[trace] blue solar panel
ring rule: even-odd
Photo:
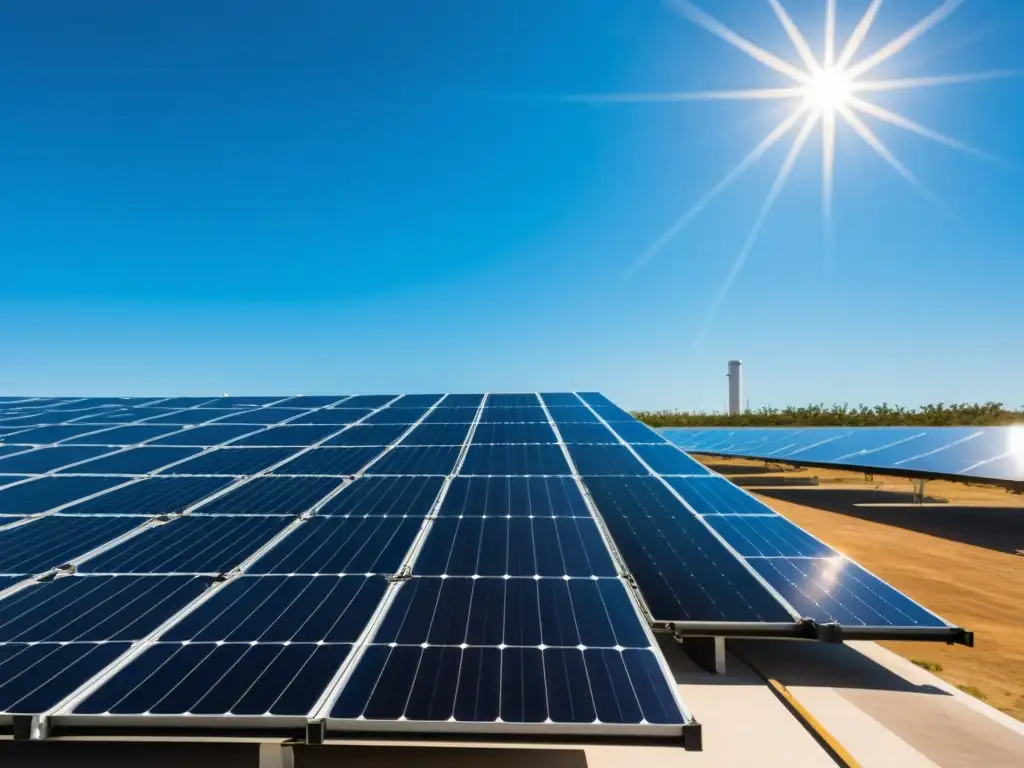
[[[708,528],[685,508],[659,480],[653,477],[613,478],[588,477],[584,480],[593,499],[655,618],[667,621],[776,623],[793,624],[795,619],[740,561],[723,547]]]
[[[255,574],[391,574],[396,573],[424,521],[416,517],[381,517],[348,517],[314,518],[307,520],[252,565],[247,572]]]
[[[438,407],[426,414],[423,420],[424,423],[461,423],[470,424],[476,420],[476,416],[478,411],[478,407],[474,406],[472,407]]]
[[[115,449],[107,447],[83,446],[56,446],[58,447],[42,448],[0,458],[0,473],[31,474],[46,473],[65,466],[84,461],[110,452]]]
[[[261,476],[239,485],[193,510],[194,515],[281,515],[296,516],[308,511],[339,486],[342,481],[338,478]],[[209,478],[190,478],[204,481]]]
[[[159,516],[179,513],[204,498],[224,488],[233,479],[221,477],[150,477],[78,503],[65,507],[61,511],[61,515],[132,515]]]
[[[328,475],[343,476],[355,474],[368,464],[382,452],[379,447],[356,447],[352,448],[336,447],[314,448],[301,454],[274,470],[275,475]]]
[[[370,424],[401,424],[410,425],[421,419],[428,409],[428,406],[414,407],[403,407],[391,406],[380,410],[367,417],[363,423]]]
[[[44,512],[124,483],[125,478],[52,476],[36,479],[0,489],[0,514],[29,515]]]
[[[291,423],[295,423],[296,418],[309,413],[303,410],[274,407],[266,407],[240,412],[232,411],[216,412],[205,410],[194,412],[198,414],[207,414],[205,421],[216,419],[217,425],[230,424],[273,425],[287,420]]]
[[[379,604],[387,586],[386,577],[357,575],[343,576],[242,576],[219,587],[212,598],[205,601],[161,636],[160,640],[169,642],[352,643],[356,641]]]
[[[0,573],[15,574],[39,574],[68,562],[110,541],[145,522],[143,518],[115,517],[41,517],[25,524],[0,530]]]
[[[617,576],[616,570],[593,519],[570,517],[560,518],[442,517],[434,521],[413,566],[414,575],[447,576],[587,576]]]
[[[781,516],[775,514],[767,516],[707,516],[706,521],[743,557],[826,557],[836,554],[831,548],[817,540]]]
[[[340,408],[324,409],[308,412],[288,423],[301,425],[308,424],[320,424],[337,425],[339,429],[345,425],[354,423],[363,419],[371,413],[371,409],[361,408]]]
[[[564,423],[559,425],[559,433],[564,443],[599,443],[618,444],[619,440],[617,436],[601,423]]]
[[[322,440],[344,428],[337,425],[291,425],[274,427],[254,433],[233,443],[236,446],[286,446],[305,447]]]
[[[409,426],[404,424],[392,425],[365,425],[359,424],[348,428],[323,443],[324,446],[376,446],[382,448],[394,442],[408,430]]]
[[[279,405],[291,408],[321,408],[327,406],[334,405],[345,406],[347,397],[334,395],[324,396],[307,396],[296,396],[280,402]]]
[[[844,635],[855,636],[858,627],[883,628],[921,628],[946,629],[946,623],[879,579],[844,557],[837,555],[823,558],[768,558],[751,560],[753,567],[789,602],[802,614],[822,623],[837,623],[843,626]]]
[[[207,452],[162,471],[166,475],[224,475],[237,476],[257,474],[297,453],[296,448],[238,448],[224,447]]]
[[[169,411],[165,409],[147,409],[147,414],[139,414],[137,409],[127,418],[121,417],[112,420],[123,423],[146,417],[146,425],[174,425],[183,426],[200,424],[233,414],[236,412],[228,409],[215,410],[211,409],[198,409],[178,411]]]
[[[32,644],[12,643],[0,645],[0,712],[15,714],[38,714],[53,707],[128,650],[129,643],[82,643],[66,644],[48,643]]]
[[[351,646],[342,644],[275,644],[157,643],[147,649],[134,661],[75,708],[75,714],[103,714],[198,715],[307,716],[324,686],[348,655]]]
[[[962,477],[993,481],[1024,482],[1024,461],[1018,448],[1017,427],[870,427],[866,428],[673,428],[664,431],[666,437],[687,450],[714,454],[895,472],[899,473]]]
[[[401,407],[423,407],[428,408],[433,406],[441,400],[442,395],[438,394],[408,394],[402,396],[399,400],[395,402],[395,405]]]
[[[532,408],[540,405],[540,402],[535,394],[510,394],[496,393],[488,395],[485,411],[489,409],[505,407],[521,408],[523,407]]]
[[[445,517],[469,516],[522,517],[590,517],[590,512],[574,479],[570,477],[456,477],[452,481],[438,514]]]
[[[466,408],[477,409],[480,405],[484,396],[481,394],[449,394],[439,403],[439,407],[454,408]]]
[[[582,404],[580,400],[574,393],[541,393],[541,397],[545,405],[550,406],[578,406]]]
[[[460,446],[426,446],[404,447],[399,445],[382,456],[368,471],[373,474],[416,475],[446,475],[452,472],[461,450]]]
[[[71,576],[28,586],[0,600],[0,643],[24,642],[140,641],[201,594],[210,584],[210,577],[178,576]]]
[[[666,442],[665,438],[653,429],[638,421],[624,422],[626,421],[619,421],[614,423],[614,431],[626,442],[632,444],[662,444]]]
[[[560,446],[549,444],[475,444],[470,447],[460,472],[463,475],[567,475],[571,473]]]
[[[674,446],[669,444],[653,445],[642,444],[633,446],[633,450],[648,464],[655,473],[666,475],[705,475],[710,474],[708,470]]]
[[[336,407],[353,408],[376,409],[386,405],[397,397],[396,395],[357,395],[345,400],[345,401]]]
[[[291,520],[285,517],[259,517],[185,516],[165,524],[148,527],[141,533],[83,563],[78,572],[86,573],[224,573],[239,565],[285,528]],[[117,521],[126,518],[94,518],[94,520]],[[62,518],[79,521],[86,518]]]
[[[430,511],[443,485],[443,478],[431,476],[410,477],[370,476],[357,479],[346,487],[319,510],[320,517],[367,516],[408,516],[425,517]]]
[[[471,424],[420,424],[411,431],[402,441],[402,446],[415,445],[452,445],[461,446],[467,437]]]
[[[593,444],[569,444],[568,450],[579,475],[649,475],[647,470],[625,446],[619,445]]]
[[[120,445],[132,445],[148,441],[168,434],[177,430],[178,426],[170,425],[164,426],[148,425],[135,425],[118,427],[75,437],[65,441],[65,444]]]
[[[447,578],[421,577],[404,582],[374,638],[375,643],[489,646],[507,645],[511,646],[602,647],[647,648],[649,640],[623,585],[618,579],[564,578]]]
[[[550,425],[546,423],[482,423],[477,425],[473,438],[473,444],[526,443],[556,443],[557,439]]]
[[[68,468],[65,472],[92,474],[115,474],[136,475],[150,473],[199,453],[203,449],[162,446],[160,447],[140,447],[124,450]]]
[[[39,445],[55,443],[87,433],[107,429],[106,425],[62,425],[39,427],[16,432],[5,439],[8,444],[22,445],[37,444]]]
[[[164,437],[151,441],[148,445],[195,446],[207,447],[224,443],[263,428],[258,425],[224,425],[214,424],[195,427],[172,433]]]
[[[775,514],[772,510],[722,477],[709,475],[705,477],[671,477],[665,479],[698,514],[707,515],[713,514],[722,515],[752,515]]]
[[[493,405],[489,399],[481,415],[480,422],[485,423],[539,422],[546,422],[547,419],[543,408],[538,405],[529,407],[525,405],[500,407]]]

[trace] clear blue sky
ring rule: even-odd
[[[779,146],[642,270],[628,276],[629,265],[781,119],[780,103],[579,104],[545,98],[554,94],[776,86],[786,81],[654,0],[342,2],[38,0],[3,4],[0,26],[0,391],[18,394],[166,394],[597,389],[628,407],[724,408],[726,359],[744,359],[750,404],[799,404],[813,400],[916,402],[987,399],[1024,403],[1024,171],[1007,170],[874,121],[877,134],[960,218],[955,225],[924,200],[848,129],[839,132],[836,174],[836,254],[827,260],[820,214],[820,134],[814,133],[747,263],[699,349],[691,344],[787,151]],[[1024,4],[1016,0],[968,0],[954,15],[873,74],[896,77],[1023,67]],[[879,95],[878,102],[1024,168],[1024,78]],[[705,0],[705,6],[756,43],[799,61],[766,2]],[[938,0],[903,0],[885,4],[862,52],[871,52],[938,5]],[[788,8],[819,50],[825,0],[788,0]],[[839,0],[839,34],[850,33],[867,1]]]

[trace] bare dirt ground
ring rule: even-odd
[[[891,642],[882,645],[917,663],[1012,716],[1024,721],[1024,497],[996,488],[936,481],[926,484],[926,505],[913,506],[910,480],[876,475],[868,482],[863,474],[834,470],[767,467],[759,461],[697,457],[752,492],[778,512],[857,561],[944,618],[975,632],[975,648],[927,643]]]

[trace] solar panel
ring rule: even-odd
[[[32,515],[44,512],[116,486],[125,482],[125,478],[52,476],[39,478],[0,489],[0,514],[9,515]]]
[[[0,554],[0,679],[0,713],[48,714],[58,723],[112,733],[144,726],[235,728],[262,733],[324,721],[328,734],[369,731],[677,737],[693,724],[650,631],[814,637],[826,623],[852,636],[954,638],[957,630],[674,448],[596,392],[496,395],[318,396],[115,401],[80,416],[69,401],[46,401],[10,418],[67,427],[38,435],[77,443],[0,457],[0,516]],[[10,431],[40,429],[15,423]],[[106,439],[114,450],[89,444]]]
[[[1018,427],[895,427],[815,428],[674,428],[663,431],[668,439],[687,450],[705,453],[827,466],[835,466],[867,471],[875,470],[915,476],[965,478],[1002,483],[1024,483],[1024,460],[1019,449]]]
[[[19,431],[6,438],[7,444],[24,445],[44,445],[58,442],[84,434],[106,429],[107,425],[91,425],[66,424],[40,427]]]

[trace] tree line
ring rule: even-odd
[[[1024,421],[1024,406],[1019,410],[1009,410],[1000,402],[946,404],[941,402],[913,408],[883,404],[877,406],[838,404],[814,404],[802,407],[787,407],[783,408],[763,407],[731,415],[719,412],[693,412],[669,410],[632,412],[636,418],[652,427],[697,426],[770,427],[841,426],[998,426]]]

